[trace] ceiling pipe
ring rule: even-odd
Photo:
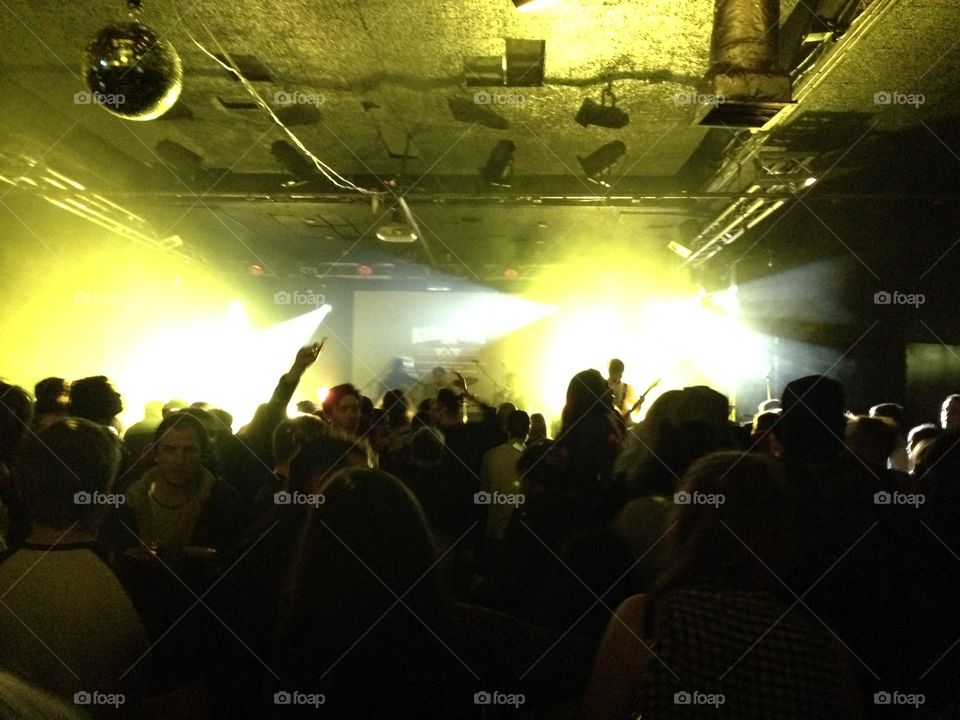
[[[703,79],[704,94],[714,99],[708,106],[700,124],[714,126],[760,128],[770,121],[783,107],[792,102],[790,76],[780,65],[779,35],[780,23],[779,0],[715,0],[714,20],[710,53],[711,64]]]

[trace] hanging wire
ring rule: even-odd
[[[200,23],[216,47],[227,61],[226,63],[210,51],[194,37],[188,26],[182,20],[178,13],[179,18],[189,38],[200,50],[226,70],[236,76],[243,86],[259,105],[284,132],[295,146],[308,157],[325,177],[336,186],[342,189],[353,190],[368,195],[381,195],[380,191],[360,187],[321,160],[303,144],[299,138],[289,129],[257,91],[255,87],[246,79],[222,45],[206,24],[201,19]]]

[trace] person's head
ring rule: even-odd
[[[438,366],[431,369],[431,376],[433,384],[438,385],[444,385],[446,382],[446,371],[442,366]]]
[[[907,436],[907,453],[912,453],[920,442],[934,439],[940,435],[941,429],[936,425],[932,423],[925,423],[912,427]]]
[[[106,376],[91,376],[74,381],[70,390],[70,403],[71,413],[76,416],[106,425],[110,424],[113,420],[123,409],[122,397],[113,387]]]
[[[308,442],[323,436],[327,433],[327,427],[320,418],[312,415],[301,415],[294,418],[286,418],[279,423],[273,432],[273,450],[276,467],[286,466],[299,448]]]
[[[144,405],[144,421],[153,422],[158,422],[162,417],[163,400],[149,400]]]
[[[960,430],[953,431],[942,431],[936,438],[920,441],[918,449],[918,454],[914,472],[920,487],[937,492],[944,491],[957,498],[956,479],[960,473]],[[928,494],[927,503],[932,502]]]
[[[904,410],[904,406],[894,403],[889,402],[887,403],[882,403],[872,406],[869,410],[869,417],[885,417],[890,419],[899,426],[902,421]]]
[[[918,465],[922,464],[923,457],[929,449],[933,442],[943,431],[936,425],[932,423],[925,423],[914,427],[908,432],[907,441],[908,470],[912,473]]]
[[[533,413],[530,417],[530,429],[528,437],[529,444],[547,439],[547,428],[544,416],[540,413]]]
[[[34,395],[36,399],[35,408],[35,414],[38,418],[49,415],[63,417],[69,413],[69,385],[65,379],[57,377],[48,377],[38,382],[35,386]]]
[[[775,457],[781,457],[783,448],[774,431],[775,426],[783,412],[779,409],[763,411],[755,416],[750,429],[749,446],[753,451],[760,452]]]
[[[154,434],[154,455],[161,479],[172,485],[183,486],[200,479],[203,472],[203,458],[209,454],[209,436],[203,422],[193,414],[185,411],[169,415],[161,421]]]
[[[438,391],[433,408],[433,423],[440,425],[458,424],[461,420],[459,400],[458,396],[450,388],[442,388]]]
[[[815,375],[803,377],[788,383],[782,395],[783,409],[781,417],[775,428],[778,438],[784,446],[785,457],[812,463],[825,463],[837,456],[843,449],[843,440],[846,426],[844,389],[840,382],[825,376]]]
[[[657,584],[660,588],[705,582],[729,583],[742,588],[775,588],[780,585],[768,568],[780,574],[790,558],[792,549],[791,498],[786,478],[777,462],[761,454],[733,452],[718,452],[696,460],[682,476],[667,523],[673,530],[667,536],[667,560]]]
[[[289,471],[286,489],[292,492],[303,492],[312,493],[322,484],[324,480],[338,470],[348,467],[365,467],[367,463],[367,451],[360,440],[345,434],[338,434],[335,428],[321,435],[311,438],[302,444],[289,461]]]
[[[519,410],[514,410],[507,419],[506,428],[509,439],[515,441],[526,442],[530,431],[530,417],[525,411]]]
[[[369,426],[364,435],[373,450],[379,453],[383,451],[389,447],[391,437],[386,412],[382,409],[374,408],[372,412]]]
[[[224,409],[216,407],[208,409],[209,413],[216,422],[216,429],[215,434],[219,436],[227,436],[233,433],[232,427],[234,420],[233,415]]]
[[[294,664],[300,653],[338,657],[363,633],[382,620],[382,629],[410,619],[407,608],[429,621],[439,606],[441,597],[433,570],[437,556],[437,545],[419,502],[401,481],[383,471],[351,467],[334,474],[317,489],[325,500],[310,512],[291,569],[283,604],[281,637],[290,648]],[[405,607],[385,618],[385,613],[396,604],[396,597],[403,597]]]
[[[507,420],[512,413],[518,409],[515,404],[511,402],[505,402],[500,404],[497,410],[497,416],[500,427],[505,432],[509,432],[507,428]]]
[[[445,441],[442,433],[434,427],[422,427],[415,431],[411,439],[411,448],[415,464],[426,467],[436,465],[442,460]]]
[[[728,397],[716,390],[704,385],[686,387],[682,390],[675,408],[676,414],[674,420],[678,425],[691,422],[702,422],[716,429],[726,429],[730,412],[730,406]]]
[[[948,431],[960,429],[960,394],[951,394],[943,402],[941,409],[941,428]]]
[[[848,422],[845,433],[845,441],[851,451],[870,466],[886,468],[888,459],[895,449],[897,442],[897,432],[895,423],[890,418],[857,416]]]
[[[755,416],[751,428],[751,435],[755,438],[762,436],[772,431],[781,414],[781,410],[771,410],[762,412]]]
[[[609,376],[610,381],[616,383],[620,382],[625,368],[623,361],[617,358],[615,358],[610,360],[608,368]]]
[[[20,445],[31,420],[33,408],[33,402],[28,392],[22,387],[0,381],[0,462],[9,461]]]
[[[389,423],[393,427],[398,427],[403,425],[407,422],[407,418],[409,411],[409,404],[403,391],[399,389],[394,389],[385,393],[381,402],[381,407],[386,411]]]
[[[357,434],[360,420],[360,408],[361,396],[356,387],[348,383],[331,387],[323,403],[323,410],[326,417],[332,425],[349,434]]]
[[[580,371],[573,377],[568,385],[566,396],[566,402],[563,412],[564,424],[570,423],[587,414],[608,411],[613,408],[613,395],[606,381],[598,370],[592,369]]]
[[[189,405],[185,401],[177,399],[172,399],[163,405],[161,413],[162,417],[164,418],[171,414],[187,408]]]
[[[109,492],[120,458],[117,442],[103,426],[80,418],[66,418],[56,422],[27,439],[15,464],[14,483],[34,526],[65,530],[78,522],[85,530],[92,531],[101,507],[91,502],[89,497],[96,492]]]

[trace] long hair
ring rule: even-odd
[[[781,587],[775,576],[782,576],[791,555],[793,535],[792,500],[785,474],[774,460],[758,454],[733,452],[717,452],[702,458],[692,464],[682,478],[667,523],[668,531],[664,566],[656,583],[657,593],[681,585],[712,583],[739,589],[777,589]]]
[[[90,494],[97,492],[109,493],[119,464],[120,454],[116,443],[107,430],[95,423],[78,418],[64,418],[52,424],[39,433],[28,438],[14,467],[13,478],[18,497],[32,522],[63,530],[78,522],[87,530],[94,530],[103,510],[91,502]]]
[[[376,623],[378,627],[371,637],[398,637],[392,633],[398,627],[408,627],[407,621],[417,622],[410,611],[429,624],[436,615],[442,598],[433,568],[438,548],[419,502],[400,480],[382,471],[352,467],[333,474],[319,489],[324,501],[311,512],[300,541],[281,603],[281,623],[278,635],[282,658],[290,665],[285,669],[295,676],[319,677]],[[392,614],[382,617],[393,606]]]

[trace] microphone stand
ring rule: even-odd
[[[479,369],[481,373],[489,379],[494,386],[496,390],[502,391],[505,395],[509,394],[508,389],[500,385],[486,370],[481,363],[476,358],[470,361],[475,364]]]

